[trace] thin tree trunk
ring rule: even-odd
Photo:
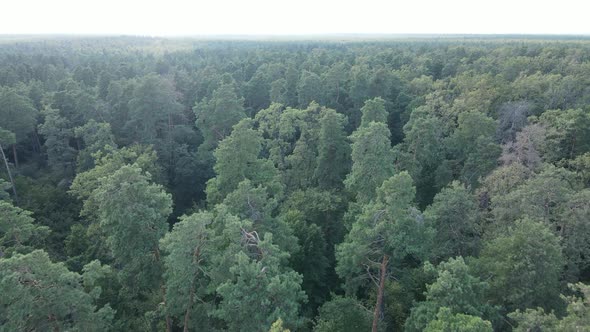
[[[190,312],[192,305],[194,301],[194,286],[192,286],[190,292],[189,305],[186,310],[184,320],[184,326],[183,330],[184,332],[188,332],[189,331],[188,326],[189,326]]]
[[[1,143],[0,146],[0,152],[2,155],[7,172],[12,186],[14,197],[16,203],[18,206],[18,198],[16,189],[14,181],[5,155]]]
[[[13,144],[12,147],[14,159],[15,167],[17,169],[19,168],[18,155],[17,156],[16,144]]]
[[[36,127],[33,133],[35,143],[37,148],[36,149],[37,152],[41,152],[41,149],[42,147],[40,142],[38,133]]]
[[[389,257],[386,255],[384,255],[382,261],[380,269],[380,278],[377,299],[376,306],[375,306],[373,322],[372,327],[372,332],[377,332],[379,317],[381,312],[381,308],[383,300],[383,296],[385,283],[386,273]]]
[[[172,322],[170,317],[167,313],[165,316],[166,326],[166,332],[171,332],[172,330]],[[166,304],[166,288],[164,284],[161,285],[162,297],[164,305],[165,306]],[[160,253],[158,248],[156,248],[154,253],[155,255],[156,261],[160,262]],[[165,307],[164,310],[166,310]]]

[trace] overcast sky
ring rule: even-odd
[[[40,33],[95,34],[125,34],[158,36],[224,34],[253,34],[276,35],[349,33],[370,33],[505,34],[509,33],[526,34],[590,34],[590,0],[376,0],[291,0],[191,0],[140,1],[132,0],[0,0],[0,34],[36,34]]]

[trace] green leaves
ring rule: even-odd
[[[464,324],[468,327],[472,324],[479,326],[487,326],[486,330],[492,330],[489,321],[482,325],[481,319],[475,319],[480,317],[493,318],[494,309],[485,302],[484,297],[489,285],[476,277],[471,270],[465,263],[462,257],[457,257],[441,263],[436,269],[428,263],[424,266],[426,270],[436,271],[437,277],[434,283],[427,285],[427,291],[425,292],[426,300],[414,306],[405,326],[407,331],[420,331],[427,329],[434,331],[441,329],[445,331],[454,331],[452,327],[458,328]],[[471,327],[465,331],[474,331]]]
[[[257,244],[259,254],[257,259],[249,258],[243,251],[235,255],[236,263],[230,270],[230,279],[219,286],[216,290],[223,298],[215,314],[226,321],[230,330],[237,331],[266,331],[275,320],[281,317],[287,326],[298,327],[301,323],[298,313],[300,302],[305,301],[306,297],[300,286],[302,279],[301,275],[293,271],[282,272],[279,264],[280,260],[275,256],[278,249],[272,242],[271,238],[267,235],[264,240]]]
[[[486,243],[476,264],[479,275],[484,279],[489,280],[490,290],[489,296],[493,303],[501,306],[509,312],[518,309],[541,307],[548,309],[557,309],[561,306],[558,300],[559,280],[564,264],[562,253],[558,238],[543,224],[528,218],[515,222],[508,232],[493,239]]]
[[[196,103],[193,109],[196,117],[196,127],[200,130],[205,140],[199,148],[202,153],[209,151],[213,151],[217,146],[218,142],[222,140],[230,134],[233,126],[246,116],[243,107],[244,98],[238,98],[233,84],[223,83],[214,91],[210,100],[206,99],[200,102]]]
[[[49,234],[49,227],[37,225],[31,215],[32,213],[14,206],[9,202],[0,200],[0,259],[5,256],[9,256],[16,252],[27,252],[32,244],[42,242],[42,239]]]
[[[372,122],[366,127],[359,128],[351,137],[353,141],[352,148],[352,168],[344,182],[347,189],[356,195],[357,202],[364,204],[376,197],[376,189],[388,178],[394,174],[393,153],[390,144],[390,132],[385,123]]]
[[[209,296],[210,278],[209,272],[212,256],[215,252],[213,244],[214,239],[211,224],[214,220],[211,212],[200,212],[191,215],[182,217],[180,221],[174,225],[173,230],[160,241],[160,246],[165,254],[164,261],[165,270],[164,276],[166,291],[166,312],[181,321],[184,328],[188,330],[204,330],[209,329],[210,320],[206,315],[213,308],[213,303],[208,303],[204,300]]]
[[[14,331],[47,330],[96,331],[109,330],[114,313],[108,305],[98,309],[93,303],[93,297],[84,291],[79,274],[67,270],[63,263],[52,263],[45,252],[38,250],[25,255],[18,254],[8,259],[0,259],[0,319],[3,329]]]

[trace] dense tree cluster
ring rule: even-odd
[[[466,39],[294,42],[165,40],[148,38],[104,37],[0,42],[0,331],[400,331],[582,331],[590,326],[590,44],[586,39]]]

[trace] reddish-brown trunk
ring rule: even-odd
[[[372,327],[372,332],[377,332],[379,317],[381,312],[381,308],[383,300],[383,296],[385,283],[386,273],[389,257],[384,254],[380,268],[380,276],[378,292],[376,306],[375,306],[373,322]]]

